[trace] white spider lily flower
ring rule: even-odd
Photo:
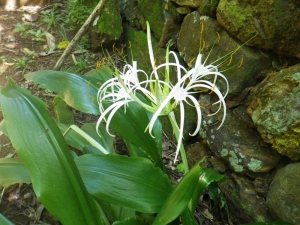
[[[203,55],[199,54],[194,67],[181,77],[177,69],[177,76],[178,80],[175,86],[173,86],[169,94],[160,105],[154,114],[149,124],[149,132],[151,133],[153,127],[156,120],[168,103],[172,102],[172,110],[179,104],[180,108],[180,112],[179,133],[175,158],[175,162],[179,153],[180,147],[182,143],[183,135],[185,114],[184,103],[194,106],[197,114],[197,125],[195,131],[189,135],[194,136],[199,132],[201,124],[201,120],[202,116],[201,109],[198,101],[193,94],[197,93],[196,89],[203,89],[210,90],[218,96],[219,99],[220,100],[212,104],[219,104],[219,109],[215,112],[208,115],[210,116],[214,115],[220,111],[223,107],[223,117],[219,127],[222,126],[226,116],[226,107],[225,98],[228,92],[228,82],[225,76],[219,72],[215,66],[211,65],[206,66],[200,62]],[[218,76],[222,78],[226,83],[226,91],[223,95],[220,90],[216,86],[216,81]],[[214,76],[214,83],[204,79],[206,76]],[[174,57],[176,58],[175,52]]]
[[[158,117],[162,115],[167,115],[175,124],[172,129],[177,129],[177,147],[174,161],[176,161],[182,145],[185,115],[186,116],[184,104],[188,104],[195,107],[197,115],[197,125],[195,131],[190,135],[194,136],[199,132],[202,120],[202,115],[199,103],[195,96],[199,89],[214,92],[219,99],[215,104],[219,104],[218,110],[210,115],[216,115],[223,107],[223,116],[219,127],[223,124],[226,114],[226,105],[224,99],[228,92],[228,82],[225,76],[219,72],[217,66],[211,65],[205,65],[206,61],[202,62],[202,54],[198,55],[194,67],[189,70],[185,69],[180,63],[175,52],[167,51],[166,62],[160,65],[156,66],[152,47],[150,29],[147,22],[147,37],[150,60],[153,70],[149,77],[144,71],[137,69],[137,63],[134,61],[132,66],[128,64],[125,66],[123,72],[116,71],[116,77],[110,79],[103,84],[99,89],[97,99],[98,99],[101,115],[97,123],[97,128],[102,120],[106,120],[106,128],[108,133],[109,124],[115,112],[124,106],[125,110],[129,102],[135,102],[139,104],[147,110],[153,113],[152,117],[147,128],[151,136],[153,127]],[[170,67],[174,67],[177,74],[177,82],[173,85],[169,79]],[[224,95],[216,85],[218,77],[222,79],[226,82],[226,89]],[[180,109],[180,116],[179,125],[175,118],[173,110],[179,105]],[[136,95],[137,91],[145,96],[148,100],[149,104],[142,102]],[[157,74],[160,69],[165,69],[165,77],[162,81]],[[146,78],[142,81],[138,80],[141,73]],[[168,62],[171,54],[176,62]],[[105,109],[103,106],[104,103],[111,103],[111,105]]]

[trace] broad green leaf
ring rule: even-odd
[[[113,225],[149,225],[149,223],[147,223],[138,218],[132,218],[128,219],[124,221],[118,222],[114,222]]]
[[[113,77],[112,75],[113,73],[109,67],[103,67],[100,69],[95,69],[88,71],[90,72],[85,73],[85,77],[86,76],[92,79],[95,79],[96,82],[94,83],[97,84],[99,86],[109,79]]]
[[[3,225],[13,225],[15,224],[11,222],[7,219],[1,214],[0,215],[0,224]]]
[[[70,106],[80,111],[95,114],[100,114],[97,99],[97,94],[100,84],[98,83],[103,83],[108,78],[107,71],[102,72],[106,74],[98,81],[99,75],[94,75],[89,77],[58,71],[38,71],[26,75],[25,78],[41,85],[58,93],[61,98]],[[156,138],[152,138],[148,131],[145,130],[149,123],[150,114],[143,108],[140,105],[132,103],[127,108],[125,114],[124,110],[120,109],[115,113],[110,125],[113,130],[123,138],[130,142],[142,150],[158,167],[162,168],[161,151],[161,125],[159,121],[157,121],[153,129],[153,134]],[[101,73],[101,70],[97,72]]]
[[[9,186],[16,183],[31,183],[31,179],[27,169],[20,159],[10,158],[1,158],[0,161],[0,186],[8,187]]]
[[[125,112],[121,109],[117,111],[111,121],[110,126],[113,130],[123,138],[132,143],[142,151],[154,162],[157,167],[163,168],[161,157],[161,145],[158,147],[156,139],[160,138],[161,141],[161,125],[159,121],[157,121],[157,126],[160,131],[160,135],[158,130],[156,138],[152,138],[148,131],[145,130],[149,122],[149,118],[144,108],[138,104],[134,102],[130,102]]]
[[[111,204],[112,207],[114,211],[115,215],[117,215],[116,219],[113,221],[123,221],[129,218],[134,217],[135,217],[136,213],[137,212],[130,209],[126,208]]]
[[[220,174],[211,168],[203,168],[200,173],[200,176],[198,184],[196,189],[193,195],[190,205],[190,209],[193,213],[195,211],[200,195],[206,190],[211,183],[216,182],[218,183],[223,182],[227,179],[226,178],[225,176]]]
[[[17,87],[11,79],[8,79],[7,87],[1,88],[0,99],[5,125],[10,139],[17,153],[28,170],[32,180],[33,188],[38,198],[51,213],[65,225],[99,224],[103,224],[96,204],[92,198],[88,193],[84,185],[69,149],[60,131],[55,122],[51,117],[46,109],[46,104],[36,97],[31,95],[27,90]]]
[[[28,80],[32,80],[36,83],[46,88],[58,93],[59,96],[70,106],[78,110],[83,112],[92,114],[99,115],[99,108],[97,102],[97,95],[98,87],[94,86],[94,85],[88,77],[76,75],[68,72],[56,71],[39,71],[33,72],[24,76]]]
[[[187,206],[183,212],[182,214],[181,212],[180,220],[182,224],[187,225],[199,225],[199,224],[194,215],[194,212],[191,212]]]
[[[169,223],[175,219],[184,211],[188,204],[197,186],[201,169],[201,168],[198,162],[189,172],[188,172],[173,190],[170,194],[167,200],[166,200],[158,213],[156,218],[152,225],[165,225]]]
[[[100,155],[88,154],[76,158],[75,161],[85,184],[90,194],[100,201],[104,201],[131,209],[136,211],[148,213],[154,213],[158,211],[167,198],[172,189],[171,181],[160,169],[155,167],[148,159],[136,157],[133,158],[110,154],[108,155]]]
[[[90,143],[79,134],[73,130],[71,129],[64,137],[67,144],[81,151],[83,151],[84,147],[89,144]],[[62,133],[63,134],[65,133],[70,126],[70,125],[59,123],[57,123],[58,126]]]
[[[108,151],[112,153],[114,152],[113,141],[114,143],[114,137],[110,136],[106,131],[105,125],[104,124],[100,124],[98,131],[101,136],[98,135],[96,129],[96,123],[85,123],[80,129],[100,144]],[[73,147],[77,149],[82,151],[86,148],[91,148],[95,149],[95,154],[101,153],[98,149],[94,148],[93,147],[89,141],[87,140],[77,132],[72,129],[70,129],[69,128],[71,126],[64,124],[57,123],[60,129],[63,134],[68,130],[69,130],[65,136],[66,143]]]
[[[95,140],[99,142],[105,149],[111,153],[115,153],[113,144],[115,139],[114,137],[109,135],[106,130],[105,125],[106,124],[101,123],[98,130],[99,134],[99,136],[96,130],[96,123],[86,123],[80,128]],[[111,133],[113,133],[112,131]]]

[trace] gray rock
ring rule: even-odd
[[[188,162],[190,168],[191,168],[202,159],[205,157],[206,157],[204,161],[201,165],[203,167],[208,167],[208,157],[211,158],[209,157],[213,154],[212,153],[206,144],[205,144],[201,142],[197,142],[190,145],[188,145],[186,149],[185,149]]]
[[[275,219],[284,221],[289,222],[293,224],[300,224],[300,188],[299,190],[300,182],[300,163],[293,163],[295,164],[290,164],[283,168],[278,171],[275,177],[270,186],[270,189],[267,196],[267,204],[269,209],[271,213]]]
[[[119,7],[115,6],[118,5],[118,0],[108,0],[105,5],[103,10],[98,19],[96,24],[92,26],[91,27],[91,44],[93,49],[95,49],[101,46],[101,44],[107,43],[111,43],[119,40],[123,31],[122,23],[122,19],[120,13]]]
[[[250,43],[260,48],[272,51],[276,53],[291,56],[296,56],[300,58],[300,34],[299,30],[300,16],[300,9],[299,5],[280,0],[264,1],[232,0],[230,1],[224,0],[220,0],[217,10],[217,16],[218,22],[228,30],[232,35],[240,40],[240,41],[245,42],[251,38],[257,33],[259,35]]]
[[[137,1],[135,0],[128,0],[126,5],[125,12],[125,16],[126,20],[130,23],[130,25],[139,29],[146,30],[146,21],[148,21],[150,25],[151,30],[156,38],[160,40],[160,46],[164,47],[171,38],[179,32],[179,24],[176,24],[182,19],[178,12],[176,12],[175,6],[169,2],[170,3],[164,3],[160,1],[144,0]]]
[[[232,99],[236,99],[245,88],[256,85],[257,82],[256,77],[260,71],[269,67],[270,63],[268,56],[258,50],[258,51],[246,46],[241,47],[242,43],[233,39],[217,22],[217,21],[211,18],[201,16],[196,10],[195,12],[188,14],[183,21],[179,35],[177,44],[180,54],[187,64],[191,63],[197,56],[201,52],[204,55],[202,63],[209,64],[219,65],[219,69],[227,78],[230,86],[228,98]],[[203,49],[200,51],[200,42],[202,42]],[[218,42],[218,35],[219,34],[220,39]],[[202,36],[200,34],[203,29]]]
[[[180,29],[180,25],[174,20],[167,20],[164,24],[160,40],[159,41],[159,45],[161,48],[166,47],[167,47],[168,44],[173,50],[176,46],[176,42],[177,34],[179,33]]]
[[[268,145],[264,143],[260,135],[255,128],[248,127],[239,114],[247,114],[245,109],[240,106],[239,108],[227,111],[226,119],[222,126],[218,129],[219,125],[219,119],[216,117],[208,117],[204,115],[203,127],[208,145],[215,155],[226,161],[235,172],[245,172],[256,173],[267,172],[276,166],[279,159],[279,154],[271,149]],[[201,96],[200,104],[204,106],[205,102],[212,101],[206,96]],[[211,105],[212,102],[208,103]]]
[[[252,181],[248,178],[240,176],[234,173],[231,174],[227,174],[227,182],[218,185],[222,192],[226,197],[231,219],[234,224],[248,223],[255,222],[264,222],[273,221],[271,216],[267,209],[267,205],[266,204],[265,199],[257,195],[253,186]]]
[[[220,0],[201,0],[200,7],[197,9],[200,14],[203,15],[205,15],[216,18],[216,11],[219,1]]]
[[[178,5],[183,6],[187,6],[192,8],[196,8],[200,7],[201,4],[201,0],[170,0],[176,2]]]
[[[127,0],[126,2],[126,6],[124,10],[124,14],[126,19],[130,24],[131,26],[136,28],[139,30],[146,30],[146,20],[140,9],[137,4],[137,0]]]
[[[298,160],[300,157],[300,80],[300,64],[282,70],[281,71],[269,74],[261,83],[251,90],[251,93],[248,99],[249,103],[247,110],[265,142],[272,144],[272,147],[281,154],[287,156],[293,160]]]

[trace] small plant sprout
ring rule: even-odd
[[[30,30],[26,33],[31,34],[35,37],[32,38],[33,41],[39,41],[37,42],[41,41],[45,41],[44,35],[45,37],[46,33],[44,31],[43,33],[40,29],[36,31],[32,30]]]
[[[31,69],[29,65],[31,63],[35,62],[35,60],[30,60],[29,58],[25,57],[21,58],[17,58],[15,63],[14,65],[14,69],[20,69],[22,70],[22,74],[24,75],[26,71],[27,70]]]
[[[215,93],[218,99],[215,103],[219,106],[217,111],[209,115],[214,115],[223,109],[223,113],[222,120],[219,127],[223,124],[226,114],[226,105],[224,99],[228,92],[228,82],[225,76],[218,71],[218,67],[213,65],[205,65],[206,60],[202,61],[202,53],[196,59],[194,67],[187,69],[180,64],[175,52],[167,50],[166,57],[166,62],[160,65],[156,65],[151,42],[151,36],[149,24],[147,22],[147,38],[150,60],[153,71],[149,76],[145,71],[137,69],[137,63],[135,60],[132,65],[126,64],[122,72],[116,70],[114,77],[104,83],[98,91],[98,99],[101,115],[98,121],[98,125],[104,119],[107,123],[106,128],[108,133],[109,124],[114,115],[114,113],[122,107],[126,107],[129,102],[135,102],[139,104],[147,110],[153,113],[152,120],[151,118],[149,125],[144,129],[149,131],[151,135],[154,124],[158,117],[164,115],[168,117],[172,125],[173,130],[178,142],[174,162],[176,162],[180,151],[184,173],[188,173],[188,166],[184,148],[182,142],[183,138],[184,122],[186,114],[184,104],[193,106],[197,114],[197,125],[195,131],[189,135],[194,136],[199,132],[202,119],[201,107],[194,94],[201,92],[199,90],[207,90],[211,93]],[[177,83],[172,83],[169,78],[170,72],[170,67],[175,67],[177,72]],[[226,90],[223,92],[217,87],[216,83],[219,78],[225,81]],[[174,109],[179,106],[180,112],[180,116],[179,120],[175,118]],[[138,92],[145,96],[149,103],[145,103],[138,98]],[[165,74],[164,80],[159,79],[158,72],[164,68]],[[110,102],[111,104],[108,108],[104,108],[104,103]],[[174,62],[169,61],[170,56],[174,58]],[[139,80],[139,75],[144,77],[143,81]]]

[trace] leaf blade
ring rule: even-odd
[[[10,158],[1,158],[0,161],[0,186],[8,187],[9,186],[16,183],[31,183],[31,179],[29,174],[25,166],[21,161],[20,159]]]
[[[149,160],[145,158],[135,157],[131,158],[113,154],[105,155],[88,154],[76,158],[75,161],[79,169],[81,175],[88,190],[96,199],[109,202],[118,205],[137,211],[148,213],[152,213],[157,212],[173,188],[169,179],[160,169],[155,167]]]
[[[97,94],[97,88],[93,85],[88,77],[81,76],[67,72],[57,71],[39,71],[33,72],[24,76],[28,80],[32,80],[40,85],[58,93],[61,98],[70,106],[80,111],[96,115],[99,115],[99,109],[96,98]]]
[[[31,176],[34,190],[38,198],[51,213],[64,224],[103,224],[98,217],[99,213],[94,201],[86,190],[68,147],[62,136],[58,127],[47,111],[44,103],[39,98],[32,96],[27,90],[17,87],[10,78],[6,87],[1,88],[0,99],[7,132],[17,153],[24,163]]]

